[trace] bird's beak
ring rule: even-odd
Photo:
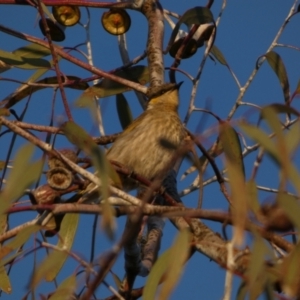
[[[179,82],[177,85],[176,83],[176,88],[178,91],[180,87],[183,83],[183,81]]]

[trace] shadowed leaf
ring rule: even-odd
[[[124,95],[123,94],[119,94],[117,95],[116,96],[116,102],[117,110],[120,122],[123,129],[123,130],[131,123],[133,119],[131,111],[127,101]]]
[[[12,106],[26,97],[40,90],[47,88],[47,86],[36,86],[22,85],[14,94],[10,96],[9,101],[9,103],[5,106],[8,108]],[[65,77],[61,77],[63,84],[65,80],[66,77],[69,81],[75,81],[74,84],[68,85],[64,85],[64,87],[81,90],[86,90],[89,86],[86,82],[81,82],[75,83],[81,79],[75,76],[63,76]],[[50,86],[51,85],[57,85],[58,81],[56,76],[52,77],[48,77],[34,83],[39,84],[49,84],[49,89],[54,87]]]
[[[109,79],[103,79],[101,82],[89,88],[76,100],[75,104],[80,107],[89,107],[92,100],[93,102],[94,97],[103,98],[110,96],[115,95],[131,90],[131,89],[124,85],[116,82]],[[131,81],[139,83],[143,85],[149,82],[149,72],[147,67],[143,66],[135,66],[124,70],[120,70],[114,73],[113,74],[119,77],[124,78]]]
[[[198,6],[190,9],[185,12],[181,17],[172,32],[167,48],[164,52],[169,52],[169,51],[175,40],[178,33],[180,27],[183,23],[187,25],[188,27],[194,24],[197,25],[205,24],[210,23],[214,23],[214,18],[209,8],[203,7]]]
[[[276,52],[272,51],[271,51],[264,55],[265,56],[270,66],[271,66],[273,70],[276,74],[280,82],[280,84],[283,90],[285,102],[288,102],[290,97],[289,84],[287,73],[285,67],[281,58]]]
[[[227,158],[228,159],[237,166],[238,166],[242,174],[245,176],[244,161],[243,162],[242,150],[240,142],[238,135],[234,129],[230,124],[226,122],[222,122],[219,126],[219,137],[221,145]]]

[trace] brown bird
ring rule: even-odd
[[[177,148],[181,145],[185,136],[185,131],[178,114],[179,99],[178,90],[182,83],[177,84],[169,83],[154,88],[150,88],[148,94],[149,102],[146,110],[126,128],[116,140],[106,155],[108,159],[120,163],[136,173],[150,180],[152,180],[161,174],[161,172],[167,172],[166,168],[172,169],[171,160],[175,153]],[[137,187],[133,180],[123,176],[121,178],[124,190],[130,190]],[[170,146],[162,145],[162,141],[168,144]]]

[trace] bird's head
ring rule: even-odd
[[[177,84],[173,83],[167,83],[157,87],[149,88],[148,92],[147,93],[148,99],[149,97],[148,109],[152,108],[159,104],[160,105],[164,105],[173,107],[177,110],[179,103],[178,91],[180,87],[183,82],[181,82]]]

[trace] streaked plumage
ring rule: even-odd
[[[178,94],[178,89],[181,84],[164,84],[158,88],[154,88],[150,91],[149,96],[150,100],[146,111],[144,112],[128,126],[116,140],[107,153],[107,159],[116,161],[126,166],[131,170],[151,180],[159,175],[162,170],[169,166],[171,160],[176,150],[181,144],[185,136],[185,132],[177,111],[179,103]],[[133,181],[123,177],[122,180],[124,188],[128,190],[134,188]],[[161,142],[162,138],[174,146],[174,148],[162,146]]]

